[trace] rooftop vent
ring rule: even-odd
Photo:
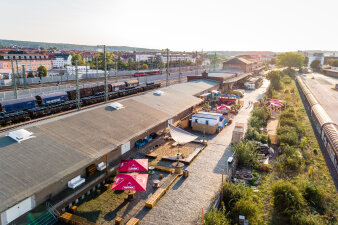
[[[157,91],[155,91],[154,94],[156,96],[160,96],[164,95],[164,92],[159,90]]]
[[[31,138],[32,138],[36,137],[31,135],[33,135],[33,133],[28,131],[24,129],[18,129],[20,130],[16,130],[8,133],[10,134],[6,135],[8,136],[16,141],[20,143],[22,141],[24,141]]]
[[[115,103],[112,103],[108,106],[116,110],[118,110],[123,108],[125,107],[121,104],[117,102],[113,102]]]

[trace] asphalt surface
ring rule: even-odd
[[[304,81],[318,101],[326,111],[327,113],[335,123],[338,123],[338,112],[337,114],[338,106],[338,91],[333,90],[331,89],[335,87],[335,84],[338,84],[338,79],[320,74],[318,73],[315,73],[311,74],[307,74],[301,75]]]

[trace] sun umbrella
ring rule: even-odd
[[[128,174],[121,173],[117,174],[115,181],[111,189],[112,190],[118,190],[137,191],[146,191],[147,182],[148,176],[148,174],[138,174],[134,173]]]
[[[218,106],[217,109],[218,110],[223,110],[224,109],[228,110],[231,108],[227,106],[222,104],[223,105]]]
[[[118,172],[125,172],[142,171],[148,171],[148,159],[132,159],[128,160],[122,160],[119,167]]]

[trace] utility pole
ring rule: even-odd
[[[24,89],[28,88],[27,87],[26,77],[25,70],[25,65],[22,65],[23,77],[24,85]]]
[[[197,60],[197,51],[194,53],[196,54],[195,57],[195,75],[198,75]]]
[[[12,74],[13,90],[15,99],[17,99],[17,88],[16,79],[15,72],[14,68],[13,59],[11,59]]]
[[[115,65],[115,74],[116,82],[118,82],[118,74],[117,76],[118,70],[118,65],[116,60]]]
[[[170,85],[169,84],[169,74],[170,76],[169,69],[169,50],[167,47],[167,67],[166,82],[166,86]]]
[[[87,65],[87,61],[85,65],[86,69],[85,67],[86,71],[86,80],[88,80],[88,76]],[[85,84],[85,81],[84,82]]]
[[[76,81],[76,95],[77,109],[80,110],[80,95],[79,86],[79,82],[78,69],[77,60],[75,61],[75,65]]]
[[[107,81],[107,71],[106,56],[106,45],[103,45],[104,49],[104,78],[105,94],[105,103],[107,103],[108,99],[108,88],[107,84],[108,86]]]
[[[181,74],[182,76],[181,69],[181,59],[179,59],[179,78],[178,82],[181,83]]]
[[[217,58],[216,53],[215,51],[214,58],[214,71],[216,71],[216,60]]]
[[[97,83],[97,87],[99,82],[98,68],[98,59],[96,55],[96,69]]]

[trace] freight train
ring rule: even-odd
[[[306,104],[304,104],[308,111],[311,117],[315,127],[315,131],[317,132],[325,147],[330,159],[334,166],[336,173],[338,173],[338,126],[329,116],[324,109],[319,103],[310,90],[301,78],[297,76],[296,80]]]
[[[19,99],[7,100],[0,102],[0,125],[4,126],[29,120],[42,117],[53,114],[77,108],[76,94],[76,90],[69,90],[71,91],[54,92],[56,93],[38,95],[34,97],[23,98]],[[107,91],[108,99],[113,99],[138,93],[161,87],[161,83],[149,83],[140,85],[138,80],[131,80],[129,81],[107,84]],[[80,105],[85,106],[104,101],[105,85],[100,85],[98,86],[81,88],[79,89],[80,99]]]

